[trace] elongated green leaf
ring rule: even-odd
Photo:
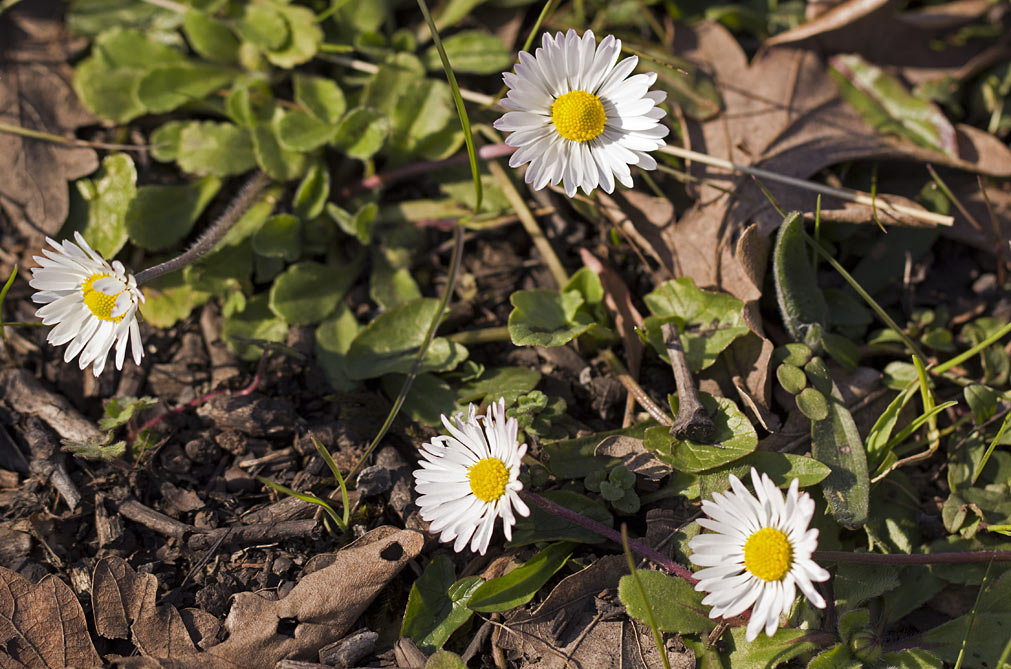
[[[234,69],[199,63],[178,63],[153,68],[141,77],[138,83],[137,98],[147,111],[153,113],[162,113],[170,111],[188,102],[201,99],[218,89],[226,86],[238,74]]]
[[[185,11],[183,22],[183,26],[188,40],[195,51],[208,60],[229,63],[238,62],[240,42],[225,24],[203,12],[192,8]]]
[[[726,465],[703,472],[699,477],[700,494],[704,499],[710,497],[713,492],[721,492],[729,488],[729,478],[731,474],[742,480],[748,480],[751,468],[768,475],[775,485],[782,488],[788,487],[794,479],[798,479],[798,484],[801,488],[815,485],[825,479],[831,471],[829,467],[811,457],[765,451],[755,451]]]
[[[467,606],[474,592],[485,583],[478,575],[456,581],[452,562],[447,557],[439,556],[429,563],[421,577],[416,580],[411,589],[400,634],[413,640],[423,652],[431,653],[443,646],[453,632],[469,620],[473,613]]]
[[[474,611],[489,613],[506,611],[527,603],[554,574],[566,563],[572,552],[574,544],[570,542],[559,542],[549,546],[537,554],[523,565],[503,576],[491,580],[482,585],[472,594],[468,607]]]
[[[105,157],[97,173],[91,179],[82,179],[77,182],[78,191],[87,203],[87,221],[83,231],[85,239],[93,249],[106,258],[112,258],[118,253],[128,239],[126,219],[129,208],[137,192],[136,186],[137,172],[132,158],[123,152]]]
[[[692,585],[683,579],[650,570],[637,570],[637,576],[652,611],[652,617],[658,629],[668,632],[676,632],[682,634],[707,634],[715,628],[716,622],[708,617],[709,608],[701,603],[705,593],[695,591]],[[643,600],[642,593],[635,585],[631,575],[626,575],[620,579],[618,594],[629,615],[647,623],[646,604]]]
[[[870,484],[867,466],[867,458],[863,443],[851,414],[843,402],[841,393],[832,381],[829,393],[821,389],[828,402],[828,415],[824,420],[812,422],[812,456],[829,467],[833,471],[822,483],[823,491],[834,519],[846,527],[859,527],[866,522],[869,503]],[[818,357],[807,365],[817,362],[824,365]]]
[[[917,144],[957,158],[957,141],[954,127],[937,106],[911,94],[899,80],[856,54],[841,54],[832,57],[830,73],[839,84],[843,98],[859,111],[864,118],[879,131],[897,134]]]
[[[818,287],[816,274],[810,260],[804,238],[803,217],[799,212],[791,212],[784,220],[777,235],[773,256],[773,271],[777,297],[782,317],[788,331],[795,341],[806,344],[818,353],[823,345],[821,341],[828,319],[828,307],[823,295]]]
[[[465,30],[443,39],[443,45],[455,72],[482,74],[492,74],[508,70],[513,60],[512,55],[498,38],[487,32],[476,30]],[[442,66],[436,47],[432,46],[425,53],[422,60],[428,70],[439,70]]]

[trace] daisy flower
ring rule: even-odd
[[[421,468],[414,471],[415,487],[420,496],[417,501],[422,519],[430,522],[430,532],[440,533],[440,542],[454,542],[454,550],[460,552],[469,542],[471,551],[485,554],[498,517],[502,518],[505,537],[511,540],[511,528],[516,522],[514,511],[523,517],[530,514],[529,508],[517,495],[524,485],[518,480],[521,459],[527,450],[526,444],[517,444],[518,423],[515,418],[506,418],[504,400],[500,399],[490,406],[486,415],[476,415],[476,407],[470,403],[466,419],[460,413],[450,420],[444,415],[442,420],[450,435],[436,437],[422,446]]]
[[[747,640],[752,642],[763,628],[768,636],[773,635],[779,624],[780,616],[789,613],[798,587],[815,607],[824,608],[825,602],[812,583],[827,580],[830,574],[814,562],[811,556],[817,545],[818,529],[808,529],[816,505],[808,493],[798,493],[798,480],[794,479],[785,498],[768,476],[759,474],[753,467],[750,474],[758,498],[750,493],[736,476],[730,475],[731,492],[713,494],[713,501],[704,500],[701,507],[709,518],[699,519],[699,525],[714,532],[697,536],[689,542],[692,563],[705,567],[694,574],[699,580],[695,590],[708,592],[702,603],[713,606],[709,617],[731,618],[754,606],[746,631]]]
[[[656,169],[656,161],[645,152],[664,147],[668,129],[660,123],[666,112],[656,106],[666,98],[666,92],[647,90],[656,80],[656,73],[630,75],[639,60],[634,55],[617,63],[621,41],[608,34],[597,46],[592,32],[588,30],[580,37],[571,28],[567,34],[543,35],[542,46],[532,55],[521,51],[513,73],[503,73],[503,79],[510,90],[501,104],[510,110],[493,124],[496,129],[512,133],[504,141],[518,149],[509,159],[511,168],[530,162],[524,180],[536,190],[562,182],[568,196],[574,196],[579,186],[588,194],[599,185],[607,193],[613,192],[615,179],[627,187],[632,186],[629,164],[650,170]]]
[[[55,325],[46,338],[53,347],[69,343],[63,360],[68,363],[79,355],[79,365],[82,370],[90,364],[96,378],[103,370],[110,350],[116,346],[116,368],[121,370],[129,344],[134,361],[139,364],[143,354],[137,317],[138,304],[145,300],[134,279],[118,260],[110,264],[90,247],[79,232],[75,232],[76,244],[68,240],[61,243],[47,237],[52,249],[42,249],[43,256],[33,257],[40,267],[32,268],[32,278],[28,285],[38,290],[33,296],[33,301],[44,305],[35,312],[45,325]]]

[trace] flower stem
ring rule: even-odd
[[[623,536],[617,531],[536,494],[524,490],[521,495],[525,500],[553,514],[570,521],[593,532],[605,537],[623,546]],[[672,574],[685,580],[693,585],[698,582],[692,575],[691,571],[682,566],[655,550],[637,540],[629,538],[626,543],[632,551],[662,567]]]
[[[1011,562],[1011,551],[990,550],[986,551],[957,552],[924,554],[884,554],[838,551],[816,551],[811,555],[816,561],[831,562],[844,562],[861,564],[880,565],[885,564],[901,566],[914,565],[980,563],[997,562]]]
[[[260,195],[271,183],[270,178],[261,171],[257,171],[242,188],[223,214],[205,231],[189,249],[181,255],[137,273],[135,277],[138,286],[161,275],[181,269],[196,261],[214,249],[229,230],[246,212]]]

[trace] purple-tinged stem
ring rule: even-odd
[[[520,494],[525,500],[534,504],[548,512],[570,521],[619,544],[623,544],[622,536],[619,532],[534,493],[525,491]],[[653,549],[634,539],[628,539],[628,546],[632,551],[662,567],[672,574],[681,578],[694,585],[697,581],[689,570]]]
[[[877,565],[896,565],[900,566],[915,565],[979,563],[998,562],[1011,562],[1011,551],[990,550],[986,551],[956,552],[927,554],[884,554],[837,551],[816,551],[811,555],[816,561],[825,562],[842,562]]]

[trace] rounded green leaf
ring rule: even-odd
[[[139,188],[126,213],[125,221],[128,234],[133,243],[148,250],[160,250],[173,246],[189,234],[194,224],[221,186],[221,180],[215,177],[206,177],[193,183],[179,186],[171,185],[164,186],[154,185]]]
[[[362,379],[378,377],[388,373],[406,373],[411,369],[430,324],[438,312],[440,301],[430,298],[421,298],[398,306],[378,316],[356,337],[348,352],[347,359],[348,376],[352,379]],[[444,371],[453,369],[469,355],[465,347],[438,336],[432,342],[419,371]]]
[[[507,322],[512,342],[519,346],[562,346],[587,331],[595,323],[589,314],[577,311],[584,302],[582,295],[574,290],[560,293],[542,289],[515,291],[509,298],[514,307]]]
[[[320,322],[336,309],[338,303],[356,277],[357,272],[352,273],[343,268],[326,265],[312,261],[304,261],[291,266],[277,277],[270,291],[269,304],[273,313],[282,318],[290,325],[306,325]]]
[[[348,391],[354,388],[357,384],[348,378],[345,362],[345,356],[355,337],[361,330],[361,326],[346,305],[341,303],[335,313],[322,322],[316,329],[315,342],[315,353],[318,364],[323,370],[332,387],[338,391]]]
[[[808,387],[795,397],[796,403],[801,412],[808,418],[813,421],[818,421],[823,420],[828,417],[828,404],[824,395],[814,388]]]
[[[278,257],[291,262],[297,260],[301,254],[301,223],[298,218],[290,214],[280,214],[272,217],[265,222],[254,235],[252,241],[254,250],[257,254],[268,257]]]
[[[385,116],[375,109],[366,107],[358,107],[350,111],[340,123],[333,141],[336,147],[350,157],[362,160],[367,160],[380,150],[390,132],[390,122]]]
[[[151,152],[152,157],[161,162],[168,162],[177,160],[182,130],[189,124],[185,121],[171,121],[158,127],[150,136]]]
[[[781,386],[788,392],[795,395],[804,390],[807,385],[807,378],[805,373],[800,368],[788,363],[784,363],[779,365],[776,371],[777,378]]]
[[[272,312],[268,304],[268,297],[266,293],[262,293],[247,300],[245,308],[224,318],[222,326],[221,338],[230,345],[239,357],[245,360],[257,360],[262,352],[262,348],[241,339],[257,339],[274,342],[283,342],[287,336],[288,324]]]
[[[479,74],[495,74],[509,69],[513,62],[513,55],[498,38],[491,34],[480,30],[465,30],[443,39],[443,45],[454,71],[459,72]],[[442,72],[442,63],[437,49],[433,46],[426,51],[422,59],[427,69]]]
[[[283,16],[290,38],[283,42],[280,47],[271,47],[265,52],[266,59],[276,66],[287,69],[293,68],[312,59],[323,40],[323,33],[316,21],[316,16],[312,11],[305,7],[294,5],[279,5],[275,8]]]
[[[169,328],[190,315],[193,309],[204,304],[210,297],[210,293],[194,288],[185,281],[182,272],[174,272],[156,278],[143,286],[142,290],[146,300],[140,303],[139,310],[145,321],[156,328]]]
[[[315,117],[324,122],[331,125],[338,123],[345,113],[347,106],[345,96],[340,88],[334,80],[319,77],[296,74],[294,78],[294,85],[295,101]]]
[[[201,11],[190,8],[186,10],[183,19],[183,29],[190,44],[196,52],[208,60],[229,63],[237,62],[240,43],[230,29],[223,23]]]
[[[181,129],[177,161],[184,171],[195,174],[224,176],[246,172],[256,166],[256,157],[253,150],[253,143],[249,131],[230,123],[194,122]]]
[[[111,258],[119,252],[127,240],[127,231],[125,220],[128,208],[135,195],[137,172],[132,158],[123,152],[106,157],[92,179],[83,179],[78,182],[78,190],[88,204],[87,222],[83,231],[86,241],[99,253],[107,258]]]
[[[485,582],[479,575],[456,580],[452,562],[444,556],[438,556],[428,564],[423,573],[412,586],[405,612],[400,634],[411,639],[425,652],[432,652],[441,647],[457,629],[469,620],[473,613],[466,607],[473,592]]]
[[[296,215],[305,220],[314,219],[322,214],[330,194],[330,173],[324,162],[315,162],[306,173],[296,191],[293,203]]]
[[[333,140],[338,131],[338,127],[333,124],[319,119],[315,116],[307,112],[299,110],[279,111],[274,120],[278,140],[283,148],[290,151],[301,152],[309,151],[319,147]]]
[[[651,621],[647,611],[652,612],[652,620],[661,631],[685,634],[708,634],[717,623],[708,617],[708,607],[701,604],[704,593],[698,592],[686,580],[651,570],[636,570],[636,579],[631,574],[621,577],[618,594],[629,615],[647,624]]]
[[[251,129],[251,133],[256,161],[267,174],[280,181],[288,181],[299,177],[305,172],[306,157],[303,153],[290,150],[281,145],[277,130],[277,122],[284,112],[278,109],[273,122],[256,123]]]
[[[137,89],[137,99],[148,112],[161,113],[170,111],[188,102],[201,99],[218,89],[227,86],[235,76],[235,71],[218,66],[189,63],[180,63],[153,68],[140,78]]]
[[[236,23],[236,27],[239,34],[244,40],[264,49],[279,49],[289,38],[289,28],[287,22],[278,9],[267,3],[245,5],[242,15]]]
[[[812,358],[812,352],[810,348],[802,343],[796,342],[786,343],[782,350],[785,354],[782,361],[793,365],[797,367],[802,367]]]

